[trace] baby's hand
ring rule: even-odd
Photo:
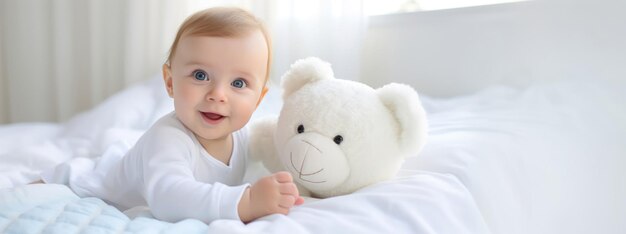
[[[246,223],[263,216],[276,213],[287,214],[292,206],[302,204],[304,200],[299,194],[296,186],[293,182],[291,175],[287,172],[278,172],[269,176],[261,178],[248,189],[245,192],[239,204],[238,210],[241,220]]]

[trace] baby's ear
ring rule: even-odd
[[[162,70],[165,87],[167,92],[170,97],[173,97],[173,89],[172,80],[171,69],[169,65],[167,64],[163,64]]]
[[[412,87],[403,84],[391,83],[376,90],[377,93],[380,99],[394,117],[398,124],[400,132],[396,139],[398,139],[401,151],[407,153],[415,153],[419,152],[426,142],[427,132],[427,125],[428,127],[425,111],[422,106],[417,93]]]
[[[308,58],[299,60],[292,64],[290,70],[283,75],[281,79],[282,82],[281,85],[283,88],[283,99],[285,99],[293,93],[301,88],[305,85],[312,82],[323,79],[334,79],[334,74],[330,64],[318,58],[314,57],[310,57]]]

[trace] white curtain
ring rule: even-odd
[[[177,27],[187,14],[187,6],[184,1],[116,0],[101,1],[97,0],[1,0],[0,5],[0,61],[0,121],[4,123],[31,121],[62,121],[100,102],[105,98],[125,87],[158,73],[164,60],[169,44],[173,39]]]
[[[337,77],[348,79],[358,79],[359,52],[366,24],[362,0],[329,0],[313,1],[299,0],[237,1],[193,0],[54,0],[0,0],[0,123],[43,121],[63,121],[97,104],[107,97],[128,86],[158,74],[177,29],[184,18],[195,11],[217,5],[235,5],[248,9],[266,21],[273,37],[274,59],[271,78],[275,83],[294,60],[310,56],[317,56],[332,63]]]
[[[273,36],[274,62],[272,69],[273,81],[277,82],[281,76],[295,60],[311,56],[317,56],[331,63],[337,78],[355,80],[359,80],[359,73],[360,53],[364,35],[367,28],[367,17],[364,12],[364,3],[360,0],[321,0],[315,1],[295,0],[291,1],[273,0],[263,9],[257,9],[258,14],[265,19],[269,25]]]

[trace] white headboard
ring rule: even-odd
[[[415,87],[419,92],[434,96],[444,97],[471,93],[493,84],[500,84],[522,87],[535,83],[569,79],[600,79],[612,82],[625,82],[626,74],[626,18],[621,11],[626,10],[626,1],[571,1],[532,1],[434,11],[428,11],[371,17],[362,55],[361,81],[375,87],[391,82],[407,83]]]

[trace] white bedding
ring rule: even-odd
[[[623,106],[626,100],[623,89],[597,84],[572,82],[533,86],[524,91],[503,87],[492,87],[476,94],[448,99],[434,99],[421,96],[430,120],[429,141],[421,154],[406,161],[400,178],[367,188],[352,195],[308,203],[295,209],[287,216],[269,216],[245,226],[225,220],[210,223],[210,229],[226,231],[254,231],[275,232],[296,231],[313,233],[333,231],[429,233],[553,233],[626,233],[626,226],[621,221],[626,219],[626,178],[621,170],[626,164],[626,110]],[[36,179],[40,171],[72,157],[96,157],[115,141],[130,145],[159,117],[173,109],[158,77],[147,82],[130,88],[114,96],[101,105],[62,124],[28,123],[0,127],[0,187],[4,193],[14,192],[14,187]],[[253,118],[277,113],[280,107],[279,94],[274,87]]]
[[[568,82],[533,86],[523,91],[518,91],[504,87],[492,87],[474,95],[444,100],[425,100],[430,119],[429,143],[422,154],[407,163],[424,170],[454,174],[466,185],[474,197],[493,233],[626,233],[626,175],[624,171],[626,164],[626,95],[624,87],[604,85],[600,82]]]
[[[116,233],[120,231],[159,233],[193,233],[225,233],[489,233],[471,196],[466,189],[454,176],[436,173],[416,172],[411,176],[406,176],[372,186],[350,195],[315,201],[293,208],[288,216],[280,215],[269,215],[246,225],[234,220],[218,220],[206,225],[197,220],[184,220],[173,225],[150,218],[142,217],[129,219],[111,206],[105,206],[101,200],[92,198],[79,199],[65,186],[50,184],[29,185],[10,189],[0,190],[0,233],[58,233],[105,232]]]

